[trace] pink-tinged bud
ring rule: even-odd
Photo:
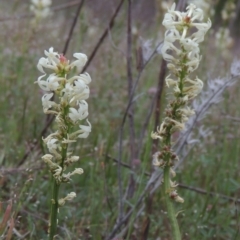
[[[59,59],[61,64],[66,65],[68,64],[68,61],[66,57],[62,54],[61,53]]]

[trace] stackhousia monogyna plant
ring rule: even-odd
[[[170,179],[176,175],[173,168],[178,158],[172,147],[172,136],[175,132],[184,130],[185,124],[188,120],[190,116],[194,115],[194,110],[187,105],[202,91],[203,83],[198,77],[193,77],[193,71],[197,69],[201,58],[199,46],[199,43],[203,41],[206,32],[211,26],[211,22],[209,19],[207,23],[202,23],[203,17],[203,11],[195,6],[194,4],[190,4],[186,9],[186,12],[180,12],[175,10],[175,2],[165,15],[164,17],[163,24],[167,30],[165,34],[164,42],[162,48],[162,54],[164,59],[169,62],[167,66],[171,73],[170,75],[166,77],[166,86],[171,89],[173,93],[173,98],[170,100],[165,112],[165,118],[157,131],[152,133],[152,139],[161,139],[161,151],[155,153],[153,157],[153,165],[162,168],[164,176],[163,179],[164,193],[166,201],[168,215],[172,229],[173,239],[182,239],[173,206],[173,200],[183,203],[185,201],[178,194],[176,189],[177,184]]]
[[[40,88],[46,92],[42,98],[42,103],[44,114],[51,114],[55,115],[56,131],[45,138],[43,140],[47,147],[49,152],[42,157],[43,161],[48,165],[52,175],[52,186],[51,207],[49,227],[49,239],[53,239],[57,231],[57,216],[59,211],[59,207],[65,204],[66,201],[70,201],[76,196],[76,192],[70,192],[66,197],[58,199],[60,184],[69,182],[71,177],[76,174],[81,174],[84,172],[80,167],[71,172],[67,172],[67,167],[73,163],[79,160],[79,156],[73,156],[73,154],[69,148],[70,144],[75,143],[78,138],[87,138],[91,130],[91,123],[86,119],[87,125],[83,125],[82,121],[88,117],[88,105],[86,101],[89,96],[89,89],[88,85],[91,81],[90,74],[86,73],[75,75],[76,70],[79,74],[87,61],[87,55],[80,53],[76,53],[72,55],[77,59],[71,63],[66,57],[54,51],[54,49],[50,47],[49,51],[45,51],[46,58],[41,58],[37,64],[38,70],[44,74],[38,78],[37,82]],[[52,100],[53,96],[55,100]]]

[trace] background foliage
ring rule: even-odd
[[[48,224],[50,175],[47,168],[40,158],[46,150],[39,143],[42,129],[46,126],[46,116],[42,113],[41,99],[42,93],[34,83],[39,75],[36,65],[44,50],[52,46],[58,53],[62,51],[69,33],[79,1],[53,1],[51,16],[34,25],[32,21],[33,17],[29,11],[29,1],[8,0],[0,2],[0,157],[0,199],[7,207],[7,201],[11,199],[13,203],[12,213],[15,223],[12,239],[46,239]],[[118,200],[119,202],[118,166],[116,162],[119,152],[119,132],[129,99],[128,92],[127,56],[129,44],[127,38],[128,14],[128,1],[124,1],[111,29],[101,43],[87,70],[93,80],[90,86],[91,92],[89,102],[89,119],[92,125],[92,132],[88,139],[79,142],[74,150],[81,159],[77,166],[84,168],[84,174],[74,178],[72,182],[61,189],[60,196],[64,197],[66,192],[75,191],[78,195],[73,201],[60,209],[59,220],[59,239],[105,239],[112,231],[119,215]],[[185,200],[183,205],[176,205],[180,212],[179,219],[184,239],[238,239],[239,235],[239,149],[239,127],[240,119],[239,98],[240,90],[238,81],[234,86],[224,90],[222,101],[210,108],[207,116],[195,126],[193,133],[202,126],[211,130],[211,134],[199,136],[199,142],[192,147],[177,171],[176,181],[180,183],[178,192]],[[152,170],[152,155],[154,148],[150,136],[155,124],[155,107],[147,119],[151,107],[156,105],[154,101],[160,76],[162,59],[160,53],[155,55],[141,73],[134,97],[134,119],[136,158],[131,159],[131,141],[128,120],[124,126],[122,142],[122,162],[128,166],[121,166],[124,194],[130,179],[134,179],[135,186],[131,197],[124,198],[124,215],[133,208],[133,213],[120,229],[126,228],[124,236],[116,239],[132,239],[143,240],[170,239],[169,227],[159,187],[150,199],[147,192],[142,201],[146,207],[136,216],[139,207],[134,208],[149,179],[149,174]],[[240,1],[204,1],[210,4],[206,11],[206,16],[212,19],[213,26],[202,47],[203,58],[197,73],[207,87],[207,80],[229,75],[231,62],[239,55],[238,34]],[[132,1],[132,47],[130,52],[132,57],[132,65],[131,69],[134,82],[139,76],[139,52],[145,48],[149,51],[154,50],[158,43],[163,40],[164,32],[162,24],[164,2],[159,0],[143,1]],[[71,60],[73,52],[82,52],[90,56],[104,31],[108,26],[111,18],[120,1],[90,0],[84,2],[66,56]],[[168,97],[163,89],[160,103],[161,117]],[[227,11],[228,19],[224,19],[223,11]],[[48,132],[53,131],[55,125],[50,125]],[[222,32],[222,28],[229,32],[229,36]],[[236,4],[234,8],[229,7],[229,3]],[[146,40],[151,40],[152,48]]]

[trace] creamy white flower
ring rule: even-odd
[[[71,108],[69,109],[70,113],[68,115],[70,119],[74,122],[85,119],[88,115],[88,105],[86,101],[85,100],[81,100],[83,101],[80,101],[78,106],[79,106],[78,110],[74,109],[76,108]]]
[[[71,139],[75,139],[77,135],[78,138],[87,138],[91,131],[91,125],[89,121],[87,119],[88,126],[84,125],[79,125],[80,130],[77,131],[71,134],[70,137]]]
[[[89,121],[87,119],[88,125],[89,126],[83,125],[79,125],[80,128],[79,133],[82,133],[78,135],[78,138],[87,138],[91,131],[91,125]]]
[[[89,84],[91,82],[91,78],[89,74],[86,72],[82,74],[80,74],[79,79],[80,80],[84,81],[86,83],[84,84]]]
[[[54,48],[52,46],[51,48],[50,46],[49,51],[45,50],[44,53],[46,56],[50,64],[57,66],[60,62],[60,54],[58,52],[54,52]]]
[[[45,68],[51,69],[52,70],[57,71],[58,69],[56,65],[51,65],[51,64],[47,58],[42,58],[44,57],[40,58],[38,63],[37,66],[38,70],[43,73],[46,73],[44,69]]]
[[[57,53],[59,52],[54,52],[54,48],[52,47],[48,49],[50,50],[49,51],[45,50],[44,53],[46,56],[46,58],[43,57],[41,58],[40,59],[37,66],[38,70],[44,73],[46,73],[44,69],[45,68],[53,70],[56,72],[58,72],[59,68],[58,67],[60,64],[60,54]]]
[[[164,162],[161,158],[159,161],[159,158],[160,152],[156,152],[153,156],[153,158],[152,162],[153,166],[162,167],[164,166]]]
[[[189,118],[191,116],[195,114],[195,111],[189,107],[187,106],[188,107],[178,109],[177,112],[179,112]]]
[[[79,53],[74,53],[73,56],[78,59],[74,61],[70,64],[70,66],[71,68],[76,67],[78,72],[81,72],[83,67],[84,67],[87,61],[87,56],[85,54]]]
[[[79,101],[84,100],[89,98],[90,91],[88,86],[86,84],[82,85],[83,81],[81,84],[80,81],[75,81],[75,86],[73,86],[73,94],[71,100],[70,98],[70,103],[72,104],[76,102],[77,101]]]
[[[70,201],[74,198],[76,197],[76,193],[74,192],[70,192],[72,193],[66,194],[68,195],[64,198],[58,200],[58,204],[61,206],[63,206],[64,205],[66,201]]]
[[[161,141],[162,137],[160,136],[159,135],[157,132],[151,132],[151,138],[154,139],[160,139]]]
[[[49,150],[49,152],[52,152],[58,148],[58,143],[57,145],[58,140],[53,138],[51,139],[47,142],[47,146]]]
[[[77,174],[81,175],[82,173],[83,175],[83,171],[84,172],[82,168],[75,168],[75,169],[72,173],[72,175]]]
[[[68,160],[64,162],[71,163],[75,162],[79,160],[79,156],[71,156],[66,159]]]
[[[54,157],[50,154],[44,154],[46,155],[42,156],[42,159],[45,161],[51,161],[53,158]]]
[[[173,124],[173,127],[176,131],[177,130],[181,131],[185,129],[185,124],[181,122],[177,121],[173,119],[169,119],[171,118],[167,119]]]
[[[47,93],[49,94],[44,94],[42,98],[42,104],[44,111],[46,111],[51,108],[57,105],[56,104],[55,102],[50,100],[52,98],[53,94],[54,93]]]
[[[165,80],[167,87],[175,86],[174,87],[177,85],[178,85],[178,81],[175,80],[170,78],[170,75],[168,75]]]
[[[52,74],[47,78],[46,82],[47,84],[47,88],[51,91],[56,91],[58,89],[59,85],[59,81],[60,81],[65,78],[60,78],[54,74]]]
[[[48,80],[42,80],[46,75],[46,74],[44,75],[39,77],[37,82],[40,88],[45,91],[55,91],[57,90],[59,86],[59,82],[63,80],[64,80],[64,78],[60,78],[54,74],[48,75],[50,76],[46,79]]]
[[[72,99],[74,95],[74,86],[72,84],[68,83],[67,83],[64,88],[63,88],[61,92],[62,96],[62,101],[66,102],[68,104],[71,98]]]
[[[201,91],[203,87],[203,82],[197,77],[196,76],[195,80],[190,80],[192,79],[187,78],[184,82],[188,84],[189,82],[190,84],[190,86],[184,86],[183,89],[183,93],[187,95],[188,95],[189,100],[190,99],[195,98]]]
[[[64,197],[66,198],[64,199],[69,201],[76,197],[76,193],[74,192],[72,192],[66,195],[68,196]]]
[[[52,1],[50,0],[31,0],[32,6],[31,4],[30,9],[34,14],[37,19],[45,18],[51,14],[50,8],[49,8],[52,3]]]
[[[62,172],[62,168],[63,167],[59,166],[54,170],[53,171],[53,177],[59,182],[61,182],[61,177],[62,179],[61,174]]]

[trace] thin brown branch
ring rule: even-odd
[[[137,77],[134,83],[130,98],[128,101],[127,107],[126,107],[120,127],[119,132],[119,142],[118,157],[118,161],[121,166],[122,156],[122,148],[123,134],[123,130],[126,120],[129,109],[131,105],[134,101],[134,97],[135,91],[140,79],[141,75],[145,68],[153,57],[156,54],[157,50],[162,43],[161,41],[156,47],[154,51],[153,51],[151,55],[144,64],[139,72]],[[132,213],[134,209],[133,208],[128,211],[128,212],[122,219],[121,221],[117,221],[112,231],[106,239],[108,240],[112,239],[112,238],[122,225],[128,220]],[[140,198],[136,207],[140,204],[143,198],[146,191],[144,189],[143,193]],[[118,178],[121,177],[121,168],[118,168]],[[151,181],[146,187],[145,189],[148,189],[150,183],[151,185],[152,183]]]
[[[128,0],[127,24],[127,71],[128,91],[128,98],[130,99],[133,86],[132,71],[132,1]],[[136,159],[135,139],[134,120],[134,108],[133,103],[129,108],[128,112],[129,126],[129,138],[130,144],[129,142],[130,148],[130,165],[133,170],[134,162],[133,164],[135,157]],[[133,172],[131,172],[128,185],[126,191],[126,198],[130,198],[133,196],[135,188],[135,184]]]
[[[77,21],[79,15],[84,3],[84,0],[81,0],[81,1],[77,9],[74,19],[69,32],[67,39],[65,43],[65,45],[63,49],[63,55],[66,55],[67,50],[69,45],[69,43],[72,37],[74,28],[75,28]]]
[[[178,187],[199,193],[205,195],[210,195],[210,196],[222,198],[229,201],[233,202],[240,203],[240,199],[235,198],[227,196],[227,195],[222,194],[214,192],[208,191],[205,190],[200,188],[186,185],[182,183],[178,183]],[[131,169],[130,165],[126,163],[122,162],[122,166],[126,168]],[[107,158],[117,163],[119,161],[108,155]],[[152,175],[148,172],[144,172],[144,175],[149,177]]]
[[[159,79],[157,89],[156,97],[155,112],[155,117],[154,128],[155,132],[157,128],[160,124],[160,120],[161,108],[162,103],[161,98],[162,100],[162,95],[163,91],[165,78],[167,69],[166,67],[167,65],[166,61],[163,58],[161,64],[160,68]],[[156,152],[157,151],[158,139],[154,139],[153,142],[153,146],[152,153]]]
[[[106,28],[98,41],[89,57],[88,61],[87,62],[82,71],[85,72],[88,67],[93,59],[97,52],[107,35],[109,30],[112,29],[113,25],[114,26],[115,17],[116,18],[124,2],[124,0],[121,0],[119,3],[119,4],[116,9],[112,17],[109,22],[108,26]]]
[[[162,101],[162,95],[164,86],[164,82],[166,74],[166,68],[167,64],[165,60],[163,58],[162,60],[160,70],[158,83],[155,101],[155,117],[154,130],[156,131],[157,128],[160,124],[160,118]],[[147,197],[146,206],[146,212],[147,212],[146,216],[144,220],[142,235],[142,236],[141,240],[147,240],[150,227],[150,216],[152,212],[153,196],[153,194]],[[159,140],[154,138],[152,148],[152,153],[156,152],[157,150]]]

